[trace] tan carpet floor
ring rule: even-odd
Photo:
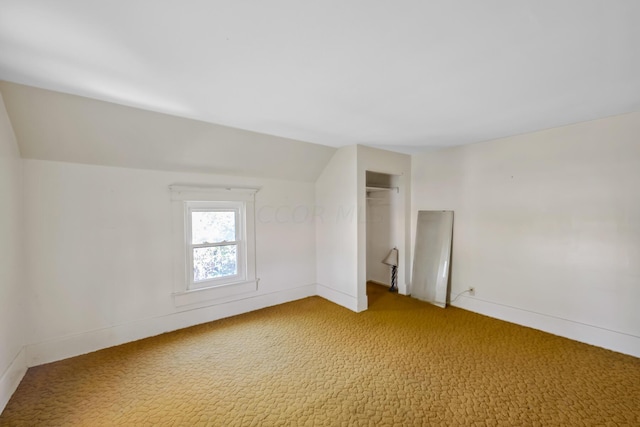
[[[0,418],[1,426],[149,426],[316,425],[339,426],[362,425],[472,425],[484,426],[617,425],[640,426],[640,359],[631,357],[454,308],[441,309],[407,297],[389,293],[381,286],[369,285],[370,310],[357,314],[317,297],[313,297],[29,369],[25,377]]]

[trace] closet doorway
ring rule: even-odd
[[[399,252],[398,269],[404,269],[403,261],[407,255],[403,253],[405,246],[405,215],[401,176],[371,171],[366,171],[366,276],[368,284],[390,287],[392,267],[382,262],[388,257],[390,251],[395,247]],[[400,278],[405,276],[404,271],[402,274],[398,274],[397,285],[400,286]]]

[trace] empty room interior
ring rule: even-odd
[[[484,1],[221,1],[201,2],[0,0],[0,425],[640,425],[640,3],[634,0]],[[427,219],[445,214],[439,228],[420,232]]]

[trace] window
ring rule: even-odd
[[[187,213],[188,233],[187,252],[190,277],[189,289],[212,286],[233,281],[243,280],[245,275],[244,261],[246,258],[244,240],[244,205],[240,202],[187,202]]]
[[[225,188],[196,186],[170,185],[171,194],[174,230],[174,301],[176,306],[191,306],[222,298],[229,298],[257,290],[255,267],[254,199],[257,188]]]

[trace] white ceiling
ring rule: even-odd
[[[270,0],[109,0],[0,0],[0,79],[164,113],[310,142],[339,147],[356,143],[412,152],[426,148],[470,143],[634,111],[640,110],[640,1],[636,0]]]

